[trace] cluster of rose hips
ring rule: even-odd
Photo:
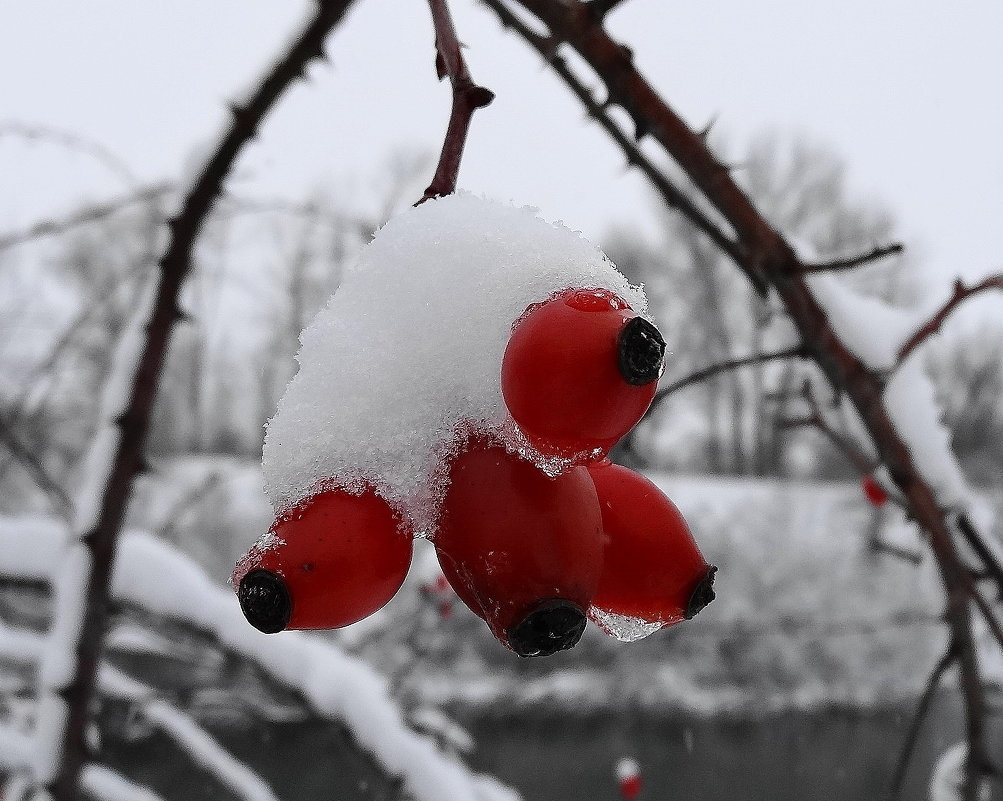
[[[639,474],[608,461],[608,451],[640,420],[653,398],[662,369],[665,345],[657,329],[609,290],[572,288],[528,308],[514,325],[501,365],[501,392],[511,417],[537,457],[560,460],[566,467],[554,477],[493,434],[471,430],[448,467],[449,480],[433,541],[442,571],[459,598],[487,624],[497,639],[520,656],[550,655],[579,641],[589,616],[603,625],[610,615],[663,627],[691,617],[713,599],[714,568],[704,561],[679,511],[656,486]],[[385,605],[402,585],[412,558],[412,538],[403,519],[371,489],[356,495],[336,488],[313,496],[273,524],[271,542],[258,543],[235,570],[234,581],[245,617],[260,630],[336,628],[359,620]]]

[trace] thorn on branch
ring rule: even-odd
[[[944,322],[957,307],[965,300],[977,294],[993,289],[1003,290],[1003,272],[989,277],[978,283],[967,287],[960,278],[956,280],[953,289],[952,295],[933,316],[912,335],[901,348],[898,355],[898,363],[902,362],[921,344],[927,339],[939,331]]]
[[[829,272],[853,269],[873,262],[889,256],[899,254],[904,251],[904,246],[900,243],[893,243],[889,245],[876,247],[869,252],[854,257],[813,264],[803,264],[800,271],[804,273]]]

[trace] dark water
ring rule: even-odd
[[[879,801],[886,791],[912,711],[872,713],[830,712],[811,714],[792,714],[755,722],[691,720],[653,717],[565,719],[521,718],[465,721],[479,745],[472,764],[520,789],[527,801],[616,801],[619,797],[613,771],[618,758],[631,755],[640,763],[645,786],[637,801],[734,801],[741,799],[776,801]],[[925,801],[931,766],[945,749],[962,738],[961,712],[955,698],[940,698],[927,720],[901,798],[905,801]],[[997,735],[992,751],[1003,758],[1003,740]],[[993,801],[1003,801],[1003,788],[994,787]]]
[[[633,756],[641,765],[645,787],[636,801],[880,801],[886,789],[912,712],[909,707],[900,712],[791,714],[754,722],[690,719],[639,714],[582,718],[540,713],[520,717],[460,719],[476,739],[477,749],[468,762],[518,789],[527,801],[618,801],[613,769],[620,756]],[[389,801],[400,798],[395,787],[343,729],[316,720],[281,724],[262,723],[240,728],[209,728],[234,755],[250,764],[284,801]],[[236,798],[159,733],[132,741],[110,738],[103,759],[134,780],[149,785],[171,801],[232,801]],[[925,723],[901,801],[926,801],[930,769],[938,756],[963,736],[958,699],[942,695]],[[1003,761],[1003,734],[998,716],[993,723],[991,753]],[[991,801],[1003,801],[1003,787],[997,784]]]

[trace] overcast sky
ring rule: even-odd
[[[1003,267],[1003,250],[997,233],[1003,204],[1003,4],[996,0],[840,0],[701,0],[629,0],[609,18],[611,30],[634,49],[637,62],[666,99],[696,128],[713,118],[735,143],[767,128],[822,143],[846,160],[853,194],[888,206],[899,219],[901,234],[936,275],[977,275]],[[170,4],[121,0],[4,2],[0,4],[0,121],[57,127],[96,140],[115,153],[144,181],[177,177],[220,126],[223,105],[261,71],[310,7],[305,2],[250,0],[174,0]],[[318,184],[350,197],[366,197],[391,152],[401,149],[437,151],[448,113],[449,89],[434,79],[431,25],[424,0],[361,0],[327,45],[334,65],[315,65],[309,81],[288,94],[240,163],[236,185],[250,194],[299,198]],[[611,222],[637,221],[650,229],[653,217],[641,177],[624,170],[622,158],[597,126],[586,121],[580,107],[521,41],[501,30],[492,14],[472,0],[453,0],[454,17],[475,79],[498,93],[494,104],[476,116],[461,176],[462,187],[535,206],[600,240]],[[8,136],[0,139],[0,231],[127,189],[122,176],[92,159]]]

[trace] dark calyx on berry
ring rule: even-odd
[[[292,611],[292,599],[285,582],[275,573],[262,569],[255,569],[246,574],[240,582],[238,592],[238,600],[243,613],[250,624],[264,633],[270,634],[280,632],[288,625]]]
[[[564,599],[547,599],[536,604],[531,612],[520,622],[510,628],[507,633],[509,643],[514,652],[521,657],[548,656],[560,651],[572,648],[580,639],[586,627],[587,619],[582,609],[572,602]]]
[[[642,386],[658,379],[661,374],[666,344],[659,331],[653,324],[641,317],[633,317],[621,330],[618,339],[618,361],[619,371],[628,384],[635,386]]]
[[[714,600],[716,596],[713,588],[714,578],[718,568],[716,566],[710,565],[707,570],[694,589],[689,598],[684,615],[687,621],[692,618]]]

